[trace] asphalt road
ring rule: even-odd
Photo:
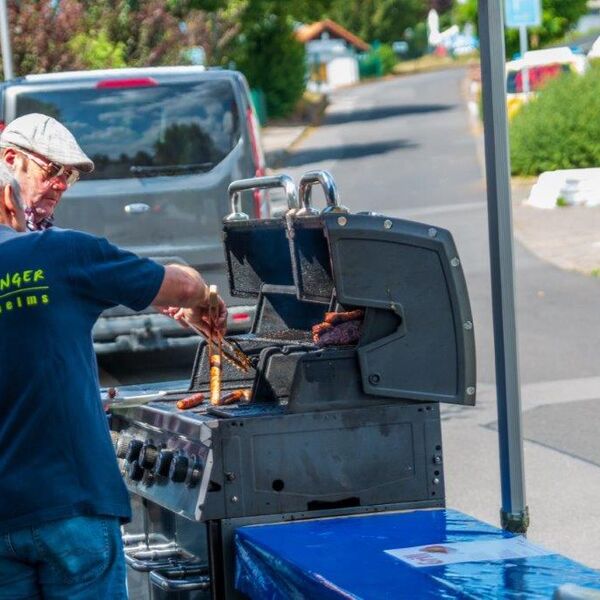
[[[352,211],[369,210],[446,227],[453,233],[466,275],[474,317],[478,364],[478,405],[474,408],[448,407],[443,410],[447,505],[498,524],[500,493],[497,445],[493,346],[485,187],[482,159],[482,140],[474,133],[461,91],[464,71],[454,70],[388,80],[347,89],[333,95],[326,122],[298,145],[285,171],[296,179],[305,171],[317,168],[330,170],[339,185],[342,200]],[[600,396],[600,367],[597,350],[600,333],[597,305],[600,282],[550,267],[518,245],[515,251],[518,329],[524,420],[527,496],[531,514],[530,538],[592,566],[600,567],[600,508],[595,500],[600,494],[597,400]],[[147,380],[162,379],[165,374],[184,378],[188,371],[186,357],[166,371],[145,361]],[[119,357],[113,365],[124,366]]]

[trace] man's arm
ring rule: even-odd
[[[165,275],[158,293],[151,304],[182,323],[188,322],[197,327],[207,334],[211,325],[208,319],[208,309],[209,287],[197,271],[189,267],[177,264],[170,264],[165,267]],[[218,330],[223,334],[226,326],[227,312],[224,302],[219,298],[218,318],[216,325]]]

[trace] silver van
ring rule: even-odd
[[[228,295],[221,236],[221,221],[229,211],[227,188],[231,181],[264,174],[265,167],[258,126],[245,79],[239,72],[198,67],[158,67],[139,69],[119,69],[31,75],[0,84],[0,118],[4,124],[25,113],[36,112],[53,116],[71,130],[85,152],[95,163],[96,169],[66,192],[56,214],[56,226],[84,230],[106,238],[118,245],[161,262],[181,262],[197,268],[209,282],[217,284],[230,308],[229,331],[243,331],[250,326],[255,311],[252,305],[237,305]],[[96,353],[153,349],[194,344],[188,333],[173,321],[151,310],[136,316],[122,306],[105,312],[93,331]],[[264,194],[250,192],[243,200],[244,212],[254,216],[269,216],[269,202]]]

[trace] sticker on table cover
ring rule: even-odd
[[[497,561],[550,555],[555,553],[530,543],[522,535],[509,538],[447,543],[436,543],[411,547],[385,550],[386,553],[414,567],[428,567],[467,562]]]

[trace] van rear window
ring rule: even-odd
[[[154,176],[208,171],[224,159],[237,143],[240,135],[240,119],[231,82],[222,79],[189,83],[161,83],[150,87],[73,89],[54,91],[22,92],[17,96],[16,116],[32,112],[39,112],[54,117],[71,130],[83,149],[95,163],[95,171],[85,179],[105,179]]]

